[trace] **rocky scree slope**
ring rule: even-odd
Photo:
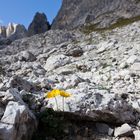
[[[119,22],[120,22],[120,19],[123,22],[128,22],[140,19],[140,1],[138,0],[63,0],[61,8],[52,25],[52,29],[72,29],[81,25],[88,24],[86,23],[94,25],[94,28],[106,28]],[[124,19],[129,19],[129,21],[128,21]]]
[[[84,138],[88,139],[121,140],[119,139],[139,140],[140,136],[140,62],[139,57],[140,53],[140,38],[139,40],[140,32],[140,22],[136,22],[127,26],[104,32],[93,32],[88,35],[77,30],[71,31],[51,30],[43,34],[15,41],[10,45],[5,47],[0,50],[0,95],[2,95],[3,102],[4,98],[9,104],[0,104],[0,118],[3,123],[3,115],[5,116],[9,107],[18,106],[18,101],[14,99],[14,102],[4,97],[6,93],[10,91],[14,97],[20,96],[18,99],[24,106],[27,110],[27,114],[35,124],[34,116],[30,115],[28,107],[33,111],[37,113],[42,112],[47,107],[58,111],[54,99],[43,99],[44,93],[56,88],[63,89],[72,94],[73,95],[65,100],[65,116],[70,115],[69,118],[73,123],[71,127],[75,130],[70,133],[68,128],[64,130],[68,137],[64,137],[60,139],[80,139]],[[85,128],[77,126],[73,127],[75,122],[79,120],[82,122],[88,122]],[[8,128],[0,124],[0,127],[3,131],[3,138],[6,134],[13,135],[6,129]],[[63,109],[62,101],[62,97],[57,97],[60,114]],[[10,127],[8,119],[4,121]],[[51,139],[58,137],[52,134]],[[12,130],[16,131],[15,127],[12,127]],[[16,116],[11,117],[15,120]],[[26,106],[22,101],[26,102]],[[35,130],[35,126],[31,129]],[[29,127],[25,126],[26,130]],[[82,131],[86,132],[83,135]],[[45,132],[46,136],[47,138],[47,132]],[[20,133],[22,137],[24,134]],[[82,133],[78,133],[79,130]],[[6,140],[4,137],[2,140]]]

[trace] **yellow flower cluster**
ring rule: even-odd
[[[56,89],[53,90],[45,94],[45,98],[53,98],[59,95],[63,97],[67,97],[66,98],[71,96],[71,94],[66,92],[62,90]]]
[[[62,99],[63,107],[63,112],[64,110],[64,98],[70,97],[72,95],[70,93],[63,91],[65,90],[54,89],[53,90],[49,92],[44,95],[45,98],[54,98],[55,100],[55,101],[57,108],[58,111],[58,108],[59,110],[57,101],[56,96],[58,96],[59,95],[63,97]]]

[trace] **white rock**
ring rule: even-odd
[[[82,47],[83,51],[90,51],[97,48],[95,47],[97,46],[91,45],[87,45]]]
[[[16,24],[10,23],[9,23],[7,28],[6,31],[6,36],[8,37],[14,32]]]
[[[128,66],[127,62],[122,62],[119,67],[122,69],[126,68]]]
[[[25,109],[26,111],[26,107],[23,105],[21,105],[16,102],[10,101],[6,107],[6,109],[2,118],[1,119],[2,123],[7,123],[13,125],[19,121],[20,117],[20,113],[22,113]]]
[[[126,123],[127,124],[123,124],[122,126],[115,129],[114,134],[115,137],[126,136],[130,136],[131,135],[133,130],[131,126],[130,126]]]
[[[6,106],[6,110],[5,108],[4,114],[1,119],[0,122],[0,139],[3,140],[21,140],[24,136],[24,140],[27,140],[31,138],[33,133],[36,128],[37,125],[35,116],[33,114],[28,108],[23,101],[20,96],[18,91],[14,89],[11,89],[5,93],[1,93],[2,95],[2,101]],[[30,133],[27,132],[31,131],[30,132]]]
[[[140,140],[140,130],[137,130],[132,133],[135,135],[135,140]]]
[[[68,56],[62,55],[57,55],[53,56],[50,56],[47,60],[45,66],[44,65],[45,70],[50,71],[62,66],[66,65],[66,64],[70,63],[70,58]]]
[[[137,62],[133,64],[130,69],[133,71],[138,72],[140,72],[140,63],[138,62]]]
[[[140,120],[137,125],[140,127]]]
[[[31,136],[30,134],[34,133],[32,132],[34,131],[28,128],[33,128],[34,124],[29,125],[27,127],[27,124],[30,120],[31,118],[27,115],[29,115],[25,105],[20,105],[20,104],[16,102],[10,101],[6,107],[5,113],[4,114],[1,120],[0,127],[2,129],[6,129],[2,131],[2,134],[0,130],[0,135],[4,138],[6,138],[2,140],[20,140],[23,136],[27,136],[24,138],[27,140],[28,135],[30,138]],[[31,133],[26,133],[30,130]],[[15,128],[15,123],[17,126],[17,128]],[[4,126],[5,124],[5,128]],[[33,125],[32,127],[31,125],[32,125]]]
[[[135,55],[133,55],[129,57],[126,62],[129,64],[133,64],[137,59],[137,56]]]
[[[109,47],[107,46],[103,45],[105,46],[101,46],[97,51],[97,53],[103,53],[105,51],[107,51],[105,50]]]
[[[115,41],[114,43],[114,41],[110,41],[106,42],[103,42],[98,45],[102,46],[97,50],[97,53],[102,53],[108,49],[109,48],[113,46],[114,46]]]

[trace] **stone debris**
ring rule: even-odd
[[[77,121],[81,115],[86,120],[95,122],[95,131],[99,137],[104,134],[105,140],[122,139],[134,139],[138,140],[139,136],[140,104],[140,69],[139,65],[140,47],[139,48],[140,40],[139,38],[140,34],[140,30],[139,26],[140,22],[136,22],[130,25],[101,33],[93,32],[89,35],[77,30],[73,31],[51,30],[43,34],[32,36],[32,37],[14,41],[11,45],[3,46],[0,50],[0,120],[9,124],[3,124],[1,121],[0,128],[0,136],[2,136],[2,140],[7,140],[8,135],[13,140],[17,137],[19,138],[24,136],[27,131],[35,129],[36,120],[30,110],[38,113],[42,111],[47,107],[58,111],[57,106],[54,99],[44,99],[44,93],[46,93],[53,89],[62,89],[72,94],[70,97],[65,99],[64,106],[62,103],[62,97],[58,96],[57,99],[59,111],[64,110],[78,116]],[[18,126],[20,128],[20,132],[18,132],[18,136],[12,135],[17,133],[17,130],[12,125],[17,122],[23,124]],[[33,133],[31,131],[25,136],[24,140]],[[26,125],[31,121],[33,125]]]

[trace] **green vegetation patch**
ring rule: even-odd
[[[86,25],[82,28],[82,31],[87,34],[88,34],[94,31],[99,32],[106,31],[107,30],[111,30],[116,28],[125,26],[130,24],[136,21],[139,21],[140,20],[140,16],[135,16],[137,17],[129,18],[125,18],[127,19],[123,18],[117,19],[119,20],[115,23],[111,25],[109,26],[111,27],[103,28],[98,28],[98,24],[94,24]]]
[[[66,119],[64,122],[64,118],[61,113],[61,116],[60,113],[56,112],[52,109],[49,108],[47,109],[41,113],[37,115],[38,121],[39,121],[38,130],[35,132],[33,137],[32,140],[46,140],[46,137],[54,138],[60,140],[64,137],[66,136],[65,128],[66,126]]]

